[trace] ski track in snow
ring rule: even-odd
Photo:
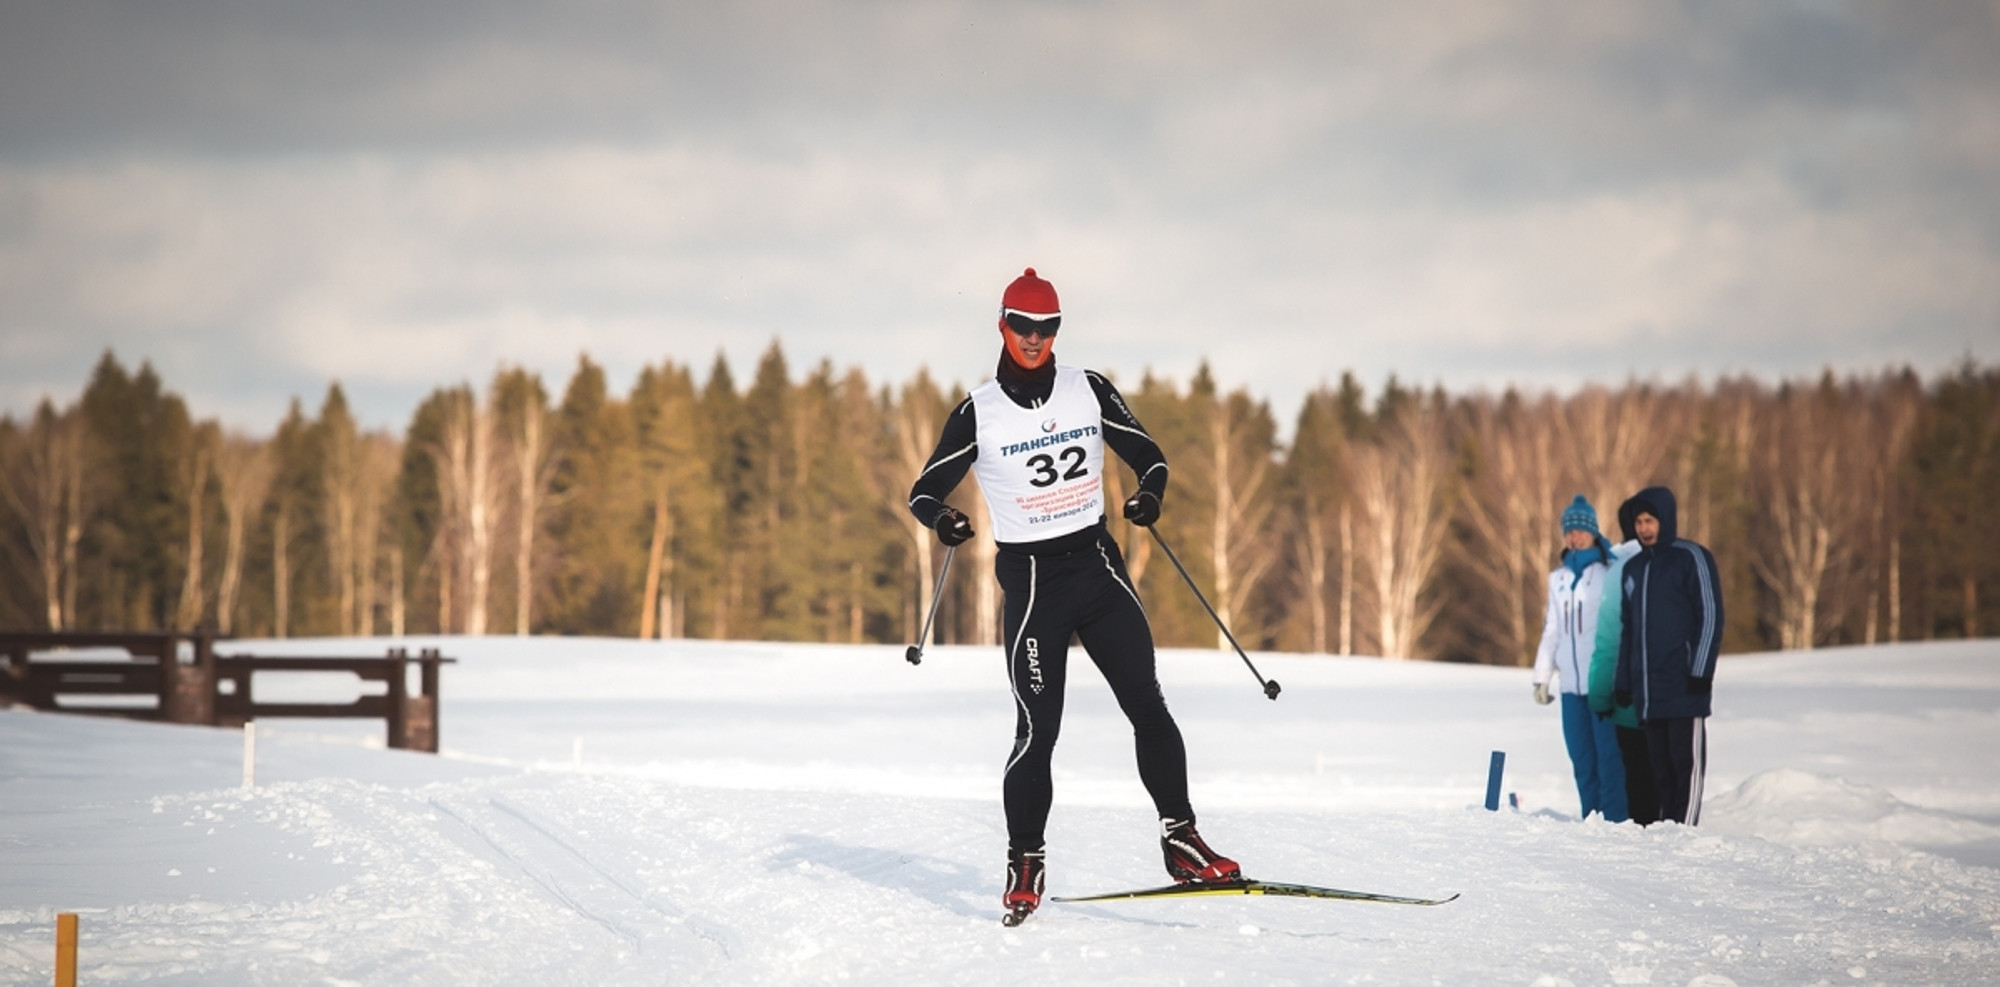
[[[909,673],[893,650],[742,645],[743,668],[720,665],[726,645],[638,657],[618,642],[446,643],[466,659],[445,687],[446,757],[366,749],[325,723],[278,722],[260,740],[260,788],[231,786],[239,742],[232,732],[7,712],[0,723],[0,983],[48,983],[55,911],[81,912],[84,982],[170,984],[1142,983],[1989,984],[2000,980],[2000,871],[1987,864],[2000,824],[1985,813],[2000,796],[2000,645],[1921,647],[1724,661],[1704,825],[1640,827],[1574,820],[1556,720],[1528,706],[1525,671],[1258,657],[1288,688],[1280,704],[1213,697],[1249,687],[1215,673],[1213,653],[1163,658],[1163,681],[1188,733],[1203,832],[1260,878],[1462,899],[1433,909],[1256,897],[1046,905],[1018,930],[998,925],[1004,830],[987,755],[996,744],[991,660]],[[1050,829],[1049,893],[1087,893],[1160,882],[1155,821],[1131,774],[1129,739],[1088,674],[1074,676]],[[582,653],[621,682],[609,695],[554,697],[576,715],[525,730],[502,699],[535,692],[522,649]],[[1488,746],[1511,748],[1527,811],[1490,813],[1476,807],[1484,779],[1470,757]],[[608,702],[670,698],[681,720],[627,725],[573,744]],[[1885,707],[1862,674],[1893,660],[1948,707],[1906,696]],[[1866,711],[1872,736],[1839,740],[1815,718]],[[1826,690],[1810,708],[1789,708],[1795,682]],[[1339,724],[1314,702],[1348,701]]]

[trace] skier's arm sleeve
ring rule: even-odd
[[[1596,624],[1588,684],[1588,704],[1593,711],[1607,715],[1615,710],[1613,698],[1622,615],[1622,594],[1619,590],[1619,579],[1622,569],[1620,565],[1608,570]]]
[[[1687,590],[1693,601],[1697,622],[1691,642],[1689,677],[1706,682],[1712,681],[1715,671],[1715,660],[1719,652],[1723,623],[1723,607],[1717,568],[1712,555],[1704,546],[1696,546],[1693,552],[1692,578]]]
[[[1625,574],[1621,572],[1619,591],[1621,617],[1613,684],[1614,702],[1619,694],[1629,695],[1633,687],[1633,657],[1636,647],[1634,640],[1637,633],[1637,622],[1631,619],[1631,614],[1623,609],[1626,603],[1630,602],[1623,590],[1623,585],[1628,581]]]
[[[1105,428],[1104,435],[1106,444],[1136,472],[1138,490],[1150,492],[1164,502],[1169,472],[1163,451],[1137,420],[1114,385],[1095,371],[1085,371],[1085,375],[1098,399]]]
[[[1537,649],[1531,680],[1536,684],[1550,683],[1555,677],[1554,655],[1560,634],[1560,619],[1556,611],[1556,578],[1552,575],[1547,582],[1544,626]]]
[[[933,527],[946,506],[945,499],[960,483],[977,456],[977,426],[974,406],[969,396],[947,417],[936,448],[911,489],[908,504],[911,514],[927,527]]]

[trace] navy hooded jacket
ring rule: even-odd
[[[1614,689],[1629,696],[1641,720],[1710,716],[1711,691],[1722,634],[1724,615],[1718,572],[1713,556],[1705,547],[1677,536],[1677,506],[1673,493],[1663,486],[1640,491],[1629,503],[1638,511],[1652,514],[1661,523],[1657,540],[1628,561],[1621,574],[1623,628]]]

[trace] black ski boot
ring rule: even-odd
[[[1020,925],[1039,905],[1044,887],[1045,855],[1043,850],[1024,851],[1010,848],[1008,855],[1008,884],[1002,900],[1008,912],[1002,919],[1003,925],[1011,927]]]
[[[1166,871],[1178,883],[1214,883],[1241,879],[1241,870],[1236,862],[1221,855],[1208,846],[1196,830],[1192,819],[1182,820],[1162,819],[1162,845]]]

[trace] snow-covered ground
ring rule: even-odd
[[[1165,652],[1160,677],[1187,738],[1202,832],[1258,877],[1399,893],[1464,895],[1436,909],[1257,897],[1045,907],[1018,930],[998,924],[1004,836],[996,789],[1012,726],[998,648],[937,648],[916,668],[895,648],[489,638],[413,640],[461,659],[444,673],[441,757],[383,750],[379,722],[286,719],[257,725],[256,787],[243,789],[239,732],[0,711],[0,983],[49,983],[56,912],[80,912],[82,982],[214,984],[1035,983],[1994,984],[2000,972],[2000,642],[1947,643],[1725,658],[1718,675],[1707,806],[1699,828],[1578,822],[1555,707],[1534,706],[1525,670],[1257,654],[1284,694],[1270,703],[1232,653]],[[1129,736],[1100,678],[1080,668],[1072,679],[1049,836],[1049,892],[1083,893],[1162,883],[1154,819],[1133,770]],[[1519,811],[1482,809],[1490,751],[1504,750]],[[260,652],[379,653],[388,641],[244,642]],[[323,688],[270,676],[259,695]]]

